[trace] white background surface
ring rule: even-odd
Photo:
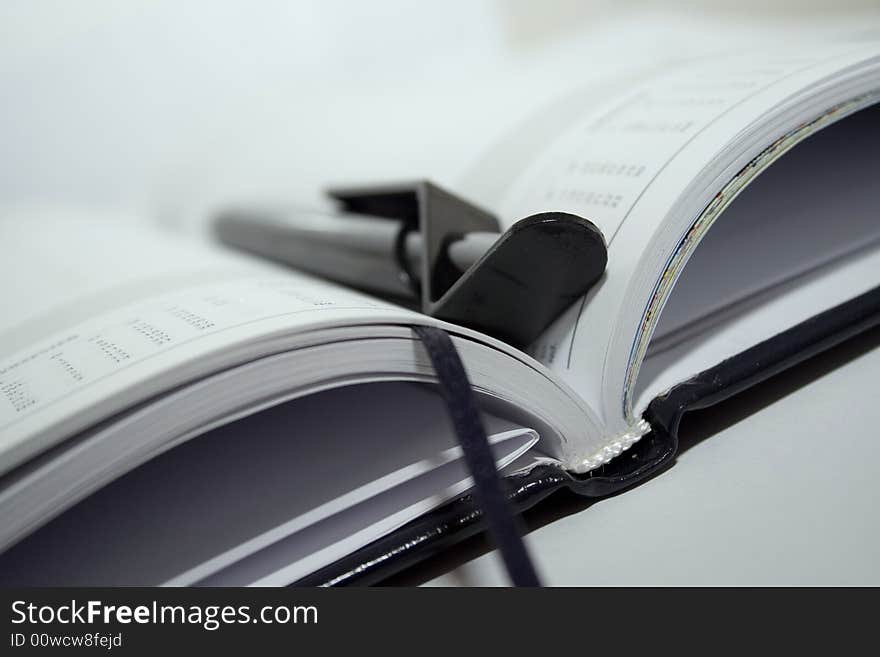
[[[665,61],[780,41],[800,41],[806,46],[834,36],[880,34],[880,7],[875,0],[675,0],[659,3],[624,0],[450,0],[440,3],[377,0],[367,3],[350,0],[263,1],[168,0],[5,0],[0,7],[0,203],[45,203],[134,210],[175,225],[191,225],[216,205],[239,200],[319,201],[321,189],[329,183],[429,176],[453,185],[476,157],[531,111],[597,79],[661,64]]]

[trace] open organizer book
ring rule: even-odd
[[[263,585],[374,582],[480,529],[468,475],[435,384],[437,376],[412,326],[437,326],[451,335],[477,396],[496,461],[516,507],[522,510],[562,486],[592,497],[616,492],[665,467],[675,455],[677,423],[686,410],[709,405],[880,322],[880,45],[851,43],[822,46],[813,51],[718,57],[684,65],[609,96],[563,100],[524,124],[514,137],[485,152],[456,191],[498,215],[503,228],[533,213],[558,210],[590,219],[601,230],[608,249],[603,277],[524,349],[457,323],[450,323],[223,246],[172,238],[151,226],[65,212],[9,212],[0,219],[4,311],[0,320],[0,579],[5,584],[144,584]],[[370,276],[358,254],[370,245],[352,233],[351,278]],[[528,278],[531,265],[524,256],[521,277]]]

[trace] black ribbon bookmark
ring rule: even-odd
[[[474,482],[474,495],[486,519],[489,532],[500,552],[513,586],[540,586],[540,582],[523,540],[518,521],[504,493],[491,448],[479,412],[475,397],[461,359],[451,339],[445,331],[435,327],[413,326],[414,330],[424,345],[437,375],[464,458]]]

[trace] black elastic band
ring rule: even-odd
[[[515,586],[540,586],[539,580],[519,530],[517,519],[503,491],[502,484],[479,412],[475,397],[463,365],[450,337],[442,330],[434,327],[414,326],[414,330],[424,344],[440,382],[456,434],[475,485],[474,494],[487,522],[489,532],[499,550],[511,580]]]

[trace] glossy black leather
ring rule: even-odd
[[[507,495],[520,513],[533,506],[558,489],[566,488],[582,496],[600,498],[621,492],[663,471],[673,463],[678,445],[678,432],[682,417],[689,411],[710,407],[870,329],[880,325],[880,286],[864,294],[801,323],[683,382],[652,401],[643,417],[652,425],[652,431],[621,456],[585,476],[576,476],[557,467],[541,466],[527,474],[505,478]],[[483,530],[482,516],[470,495],[466,495],[300,581],[296,585],[359,585],[374,584]]]
[[[482,513],[469,493],[452,502],[408,524],[402,528],[343,559],[297,582],[298,586],[370,585],[376,583],[485,529]],[[533,506],[558,489],[565,487],[582,496],[600,498],[619,492],[659,472],[672,462],[676,447],[670,436],[651,432],[622,456],[584,476],[576,476],[556,466],[540,466],[526,474],[507,477],[503,480],[508,498],[515,509],[522,512]]]

